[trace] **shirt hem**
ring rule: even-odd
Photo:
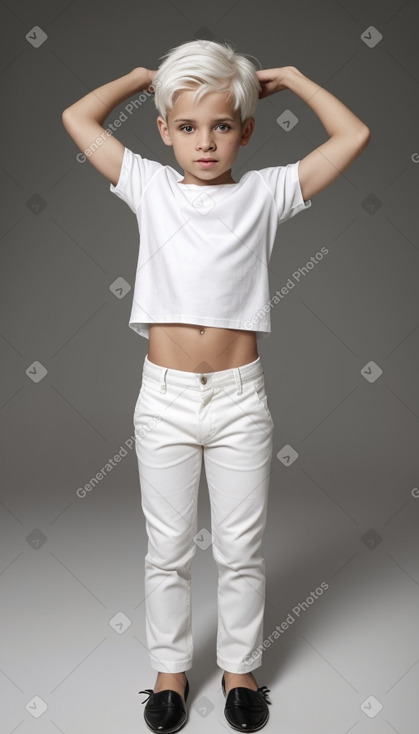
[[[214,326],[212,327],[235,329],[246,331],[252,331],[256,333],[257,339],[267,336],[271,333],[270,327],[264,328],[259,326],[259,328],[246,328],[243,324],[243,322],[205,317],[188,317],[184,315],[175,315],[168,318],[167,316],[157,316],[149,320],[145,319],[141,321],[133,320],[129,320],[129,327],[137,333],[145,338],[149,338],[149,328],[152,323],[164,323],[171,324],[175,323],[195,325]]]

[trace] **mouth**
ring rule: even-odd
[[[196,162],[205,167],[210,167],[216,163],[217,163],[217,160],[215,159],[210,158],[204,159],[206,158],[202,159],[198,159]]]

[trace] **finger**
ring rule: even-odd
[[[258,69],[257,74],[260,79],[269,79],[271,80],[275,78],[277,74],[277,70],[275,69],[262,69],[264,70],[259,70]]]

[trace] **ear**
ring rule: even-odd
[[[240,145],[246,145],[249,141],[255,127],[255,117],[250,117],[244,122],[242,130],[242,135]]]
[[[164,143],[169,146],[173,145],[167,124],[163,117],[159,115],[156,120],[159,131],[161,136]]]

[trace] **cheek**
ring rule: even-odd
[[[225,141],[225,146],[226,150],[233,152],[238,148],[240,140],[236,138],[232,139],[231,137],[228,141]]]
[[[182,137],[177,135],[175,139],[172,138],[175,147],[180,150],[184,149],[188,144],[189,142],[186,136]]]

